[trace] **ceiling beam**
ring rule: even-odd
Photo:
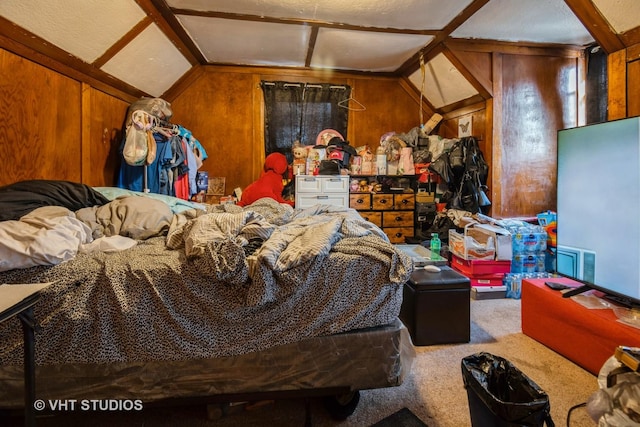
[[[309,68],[312,60],[313,54],[317,40],[319,29],[317,26],[313,26],[315,27],[312,27],[308,45],[306,58],[305,59],[305,67]]]
[[[599,45],[603,48],[605,52],[609,54],[625,48],[626,46],[599,11],[593,4],[591,0],[563,0],[593,37]]]
[[[420,66],[420,57],[426,57],[430,50],[431,50],[439,45],[448,38],[453,31],[454,31],[487,3],[490,1],[488,0],[472,0],[474,1],[445,26],[442,30],[438,32],[433,40],[419,52],[414,55],[396,70],[397,73],[404,76],[408,76],[417,70]]]
[[[386,28],[352,25],[326,21],[306,19],[281,18],[224,12],[206,11],[200,11],[188,9],[170,8],[171,14],[180,15],[193,16],[233,20],[282,24],[311,26],[314,28],[327,28],[347,30],[386,33],[425,35],[435,35],[439,31],[431,30],[401,29],[402,28]],[[151,0],[155,2],[164,0]]]
[[[144,18],[115,43],[106,50],[100,57],[95,60],[92,65],[97,68],[100,68],[116,55],[117,53],[138,36],[154,21],[148,16]]]
[[[151,17],[156,24],[172,43],[176,47],[192,66],[206,64],[206,59],[183,28],[180,23],[164,0],[135,0],[136,2],[149,17]]]

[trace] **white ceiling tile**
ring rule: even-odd
[[[592,0],[593,3],[601,13],[608,21],[610,25],[614,28],[616,32],[621,33],[640,26],[640,1],[636,0]]]
[[[364,26],[386,28],[421,29],[442,29],[446,24],[460,13],[473,0],[449,0],[445,2],[441,0],[349,0],[218,0],[214,2],[207,0],[168,0],[170,7],[202,11],[211,11],[262,16],[274,18],[304,19]]]
[[[430,42],[434,38],[430,36],[341,30],[323,28],[319,31],[310,66],[317,68],[329,68],[386,72],[394,71],[413,55]]]
[[[439,54],[424,65],[424,87],[423,96],[436,108],[440,108],[447,105],[467,99],[478,94],[478,92],[443,54]],[[423,72],[419,69],[408,78],[419,91],[423,85]]]
[[[585,45],[591,43],[593,39],[586,29],[568,7],[563,0],[492,0],[452,33],[452,37],[484,39],[517,42],[555,43]]]
[[[103,66],[102,70],[127,83],[153,96],[160,96],[185,73],[190,69],[191,65],[156,25],[150,25]]]
[[[140,8],[134,0],[69,0],[61,1],[39,0],[1,0],[0,5],[0,15],[53,44],[88,63],[93,62],[134,26],[146,16]]]
[[[186,30],[200,48],[207,61],[215,63],[233,63],[249,65],[299,66],[304,66],[311,28],[304,25],[290,25],[249,21],[230,20],[193,16],[177,16]]]

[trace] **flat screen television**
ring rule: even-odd
[[[556,271],[559,275],[569,277],[584,285],[563,295],[568,297],[590,289],[602,291],[609,299],[628,307],[640,308],[640,116],[563,130],[558,131],[557,148],[557,245]]]

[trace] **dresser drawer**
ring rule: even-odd
[[[295,203],[296,208],[304,209],[319,204],[324,205],[328,205],[346,207],[348,206],[348,196],[345,194],[334,194],[330,193],[317,195],[318,194],[313,194],[299,193]]]
[[[414,211],[386,211],[382,213],[382,223],[384,227],[413,227],[414,223]]]
[[[348,176],[332,176],[328,177],[322,177],[322,191],[325,193],[348,193],[349,182],[348,181]]]
[[[414,236],[414,231],[413,227],[384,227],[383,230],[388,237],[391,243],[405,243],[405,238]]]
[[[379,227],[382,227],[382,212],[370,211],[359,211],[360,215],[366,220],[374,224]]]
[[[394,194],[394,208],[397,210],[413,210],[415,206],[415,197],[413,193],[408,194]]]
[[[394,208],[394,203],[393,194],[372,194],[372,209],[377,210],[389,210]]]
[[[351,193],[349,196],[349,207],[358,210],[371,210],[371,193]]]
[[[320,178],[313,176],[296,176],[296,191],[300,193],[318,193],[322,192],[322,181]]]

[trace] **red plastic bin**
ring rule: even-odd
[[[466,260],[452,254],[451,267],[452,267],[466,276],[471,277],[490,276],[495,275],[509,273],[511,269],[511,260],[475,260],[477,259]]]

